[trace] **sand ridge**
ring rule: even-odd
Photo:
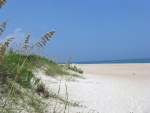
[[[71,82],[67,82],[69,100],[71,100],[79,102],[80,106],[81,107],[71,107],[70,105],[69,112],[70,113],[78,113],[76,112],[85,113],[149,113],[150,109],[150,95],[150,64],[76,64],[76,66],[84,70],[84,74],[82,75],[86,78],[84,79],[78,79],[78,83],[77,81]],[[48,84],[51,79],[45,79],[45,81],[47,80],[46,85],[50,87],[48,88],[58,89],[59,81],[58,81],[53,84]],[[62,81],[60,94],[64,96],[65,90],[65,86],[64,81]],[[44,75],[43,74],[41,78],[43,78]]]

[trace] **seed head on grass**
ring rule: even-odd
[[[66,62],[65,68],[68,69],[70,67],[70,63],[73,55],[70,55]]]
[[[11,40],[15,38],[12,37],[10,38],[9,38],[3,43],[4,44],[0,43],[0,63],[2,63],[2,60],[5,54],[7,47],[8,47]]]
[[[28,34],[24,41],[23,46],[23,48],[27,49],[28,45],[27,45],[29,42],[30,34]]]
[[[28,34],[25,39],[22,47],[22,51],[20,51],[24,53],[22,54],[28,54],[31,49],[29,47],[28,42],[29,44],[30,34]]]
[[[0,25],[0,37],[2,35],[6,27],[6,26],[8,19],[6,20],[2,23]]]
[[[4,27],[2,28],[5,29],[7,22],[7,20],[3,22],[0,26]]]
[[[6,2],[6,0],[0,0],[0,9]]]
[[[49,41],[52,37],[52,36],[56,31],[57,30],[53,30],[49,32],[44,35],[40,38],[40,41],[39,41],[35,44],[39,49],[44,47],[45,46],[46,46],[47,41]]]

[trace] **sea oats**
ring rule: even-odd
[[[6,51],[7,47],[9,46],[9,42],[13,39],[15,38],[12,37],[10,38],[9,38],[3,43],[4,44],[0,43],[0,63],[1,63]]]
[[[0,25],[0,36],[3,34],[4,30],[6,27],[6,26],[8,19],[6,20],[2,23]]]
[[[6,0],[0,0],[0,9],[6,2]]]
[[[53,30],[43,35],[37,43],[35,44],[39,49],[44,47],[45,46],[46,46],[47,41],[49,41],[52,36],[56,31],[57,30]]]
[[[70,66],[70,63],[73,55],[70,55],[66,62],[66,65],[65,66],[67,70]]]
[[[23,49],[27,50],[28,45],[30,36],[30,34],[28,34],[24,41],[23,45]]]

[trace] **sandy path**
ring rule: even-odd
[[[100,64],[96,64],[84,65],[80,64],[75,66],[82,68],[84,71],[86,79],[81,79],[80,78],[78,82],[67,82],[68,92],[69,96],[69,100],[71,100],[79,102],[82,107],[70,107],[69,111],[71,112],[69,113],[78,113],[76,112],[85,113],[150,113],[150,64]],[[54,83],[56,84],[51,84],[49,88],[53,88],[51,90],[59,89],[58,88],[58,83]],[[65,91],[64,82],[62,82],[61,89],[61,95],[63,95]]]

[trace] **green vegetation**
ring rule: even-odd
[[[68,69],[79,73],[82,74],[83,73],[83,69],[82,71],[81,69],[76,67],[77,66],[69,66]]]
[[[57,76],[64,77],[74,77],[83,78],[77,73],[83,73],[83,71],[82,70],[77,68],[78,67],[72,67],[66,68],[69,64],[64,65],[60,65],[54,62],[36,54],[37,53],[43,50],[44,46],[46,46],[47,42],[50,41],[50,40],[55,32],[55,30],[51,30],[53,31],[48,32],[41,37],[38,42],[34,43],[36,44],[29,45],[30,34],[28,34],[24,41],[23,46],[22,44],[19,48],[11,47],[9,49],[10,43],[11,41],[15,39],[15,37],[8,38],[5,42],[1,43],[0,44],[0,113],[15,113],[19,112],[38,113],[42,113],[47,112],[46,108],[48,104],[46,104],[43,100],[47,98],[49,99],[53,99],[57,100],[65,105],[65,111],[67,106],[68,105],[74,106],[78,106],[78,102],[70,102],[68,99],[67,89],[67,85],[65,83],[66,91],[66,98],[64,99],[57,94],[50,93],[45,87],[44,83],[40,83],[40,79],[35,77],[36,76],[32,73],[37,69],[41,69],[42,70],[48,75],[56,78]],[[0,36],[2,35],[5,30],[7,23],[8,19],[0,24]],[[6,1],[7,0],[0,0],[0,8],[3,6]],[[51,108],[54,113],[56,112],[55,107],[56,109],[57,102],[56,100],[56,105]],[[34,83],[31,83],[33,79],[35,79]],[[75,70],[75,73],[70,72]],[[32,85],[34,85],[37,87],[32,87]],[[60,90],[60,85],[58,91],[59,92]]]
[[[4,92],[1,96],[5,98],[0,98],[0,101],[5,101],[5,99],[12,100],[8,103],[14,104],[17,106],[21,106],[18,109],[21,107],[22,110],[25,106],[30,105],[29,111],[34,110],[31,112],[38,112],[35,110],[42,111],[43,109],[43,107],[38,107],[40,106],[44,106],[44,104],[40,98],[53,98],[62,102],[62,104],[68,104],[71,106],[77,106],[79,105],[75,102],[71,102],[68,100],[64,99],[58,95],[50,93],[49,92],[45,87],[44,84],[38,84],[40,80],[37,80],[37,85],[36,89],[33,89],[31,86],[31,79],[34,78],[33,71],[35,69],[41,69],[45,71],[47,75],[54,77],[56,77],[60,75],[62,76],[71,77],[75,77],[82,78],[81,76],[76,73],[70,73],[68,68],[67,70],[66,70],[64,65],[60,65],[43,57],[36,55],[30,54],[32,55],[24,55],[16,53],[11,51],[12,52],[9,51],[4,55],[2,63],[0,66],[0,78],[1,92]],[[10,107],[12,106],[7,105],[4,110],[6,112],[18,112],[12,108]],[[31,93],[32,92],[36,92],[36,93],[41,96],[35,96],[35,94]],[[9,95],[10,98],[7,97],[7,95],[11,90],[11,92]],[[28,101],[25,99],[28,94]],[[26,91],[26,90],[30,90],[30,92],[30,93]],[[40,104],[36,101],[41,101]],[[2,106],[0,106],[0,111],[2,108]],[[18,104],[16,105],[16,101]],[[13,98],[13,100],[10,99]],[[21,100],[21,102],[18,101]],[[23,104],[27,103],[26,104],[26,105]],[[19,76],[18,74],[19,71]],[[25,64],[24,62],[25,60]],[[22,90],[23,88],[23,92]]]

